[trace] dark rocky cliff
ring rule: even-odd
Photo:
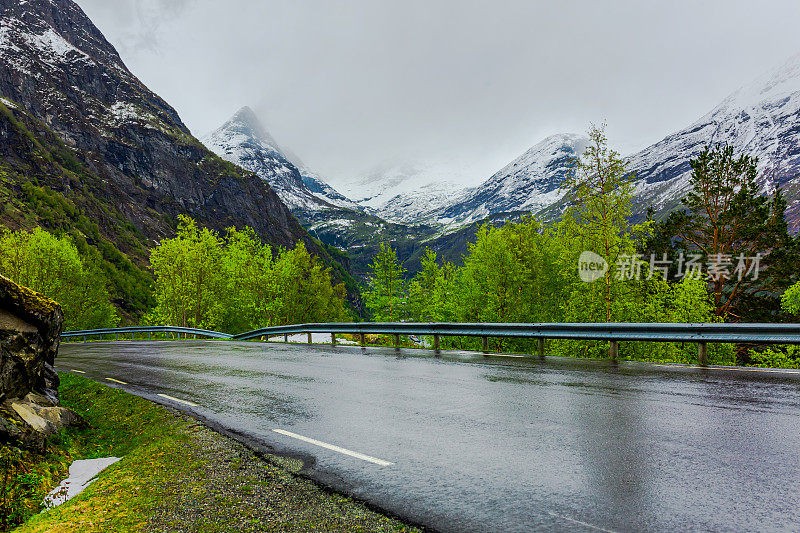
[[[269,186],[256,176],[221,160],[193,137],[173,108],[143,85],[125,66],[118,54],[78,6],[70,0],[0,0],[0,93],[8,107],[16,107],[42,122],[42,129],[50,129],[72,150],[87,174],[97,178],[89,192],[101,202],[116,209],[150,242],[172,233],[175,215],[182,213],[189,214],[207,226],[220,230],[231,225],[252,227],[263,238],[274,244],[290,246],[303,238],[314,251],[321,253]],[[62,180],[47,186],[68,195],[69,184]],[[116,228],[100,227],[110,237],[115,237]]]

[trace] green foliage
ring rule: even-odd
[[[22,231],[5,233],[0,239],[0,272],[13,281],[41,293],[58,302],[62,307],[65,319],[65,329],[89,329],[115,326],[118,321],[116,310],[110,302],[106,278],[100,267],[96,256],[79,254],[78,249],[68,237],[59,238],[37,227],[31,232]]]
[[[576,269],[578,250],[568,222],[549,226],[529,217],[518,223],[510,223],[501,227],[483,226],[460,269],[449,263],[442,264],[434,252],[427,250],[422,261],[422,268],[403,290],[397,287],[393,295],[396,310],[403,303],[395,320],[471,322],[561,322],[572,316],[588,317],[592,321],[602,321],[605,315],[604,298],[595,298],[596,308],[593,315],[580,307],[590,300],[586,296],[587,284],[577,278]],[[613,314],[624,322],[711,322],[717,320],[705,283],[689,276],[677,283],[669,283],[657,275],[650,276],[644,264],[641,280],[614,280],[620,285],[613,303]],[[690,363],[696,361],[697,347],[693,344],[649,343],[622,343],[620,357],[646,360]],[[601,357],[609,346],[605,342],[548,340],[550,353],[571,356]],[[383,255],[374,262],[384,274],[373,278],[395,280],[399,270],[388,247],[384,247]],[[494,340],[494,348],[531,353],[535,348],[535,341],[516,339]],[[480,349],[480,340],[472,338],[446,337],[440,339],[443,347],[463,349]],[[713,363],[729,363],[733,360],[730,346],[709,345],[709,360]],[[384,319],[388,310],[388,296],[376,315]],[[376,290],[366,300],[374,306]],[[389,282],[372,286],[387,287]]]
[[[372,272],[368,282],[369,287],[363,296],[366,307],[372,314],[376,321],[399,321],[403,316],[405,299],[403,277],[405,271],[398,261],[396,253],[390,243],[382,242],[380,246],[380,250],[371,265]]]
[[[750,353],[749,357],[751,366],[774,368],[787,368],[791,369],[800,368],[800,346],[792,345],[786,345],[767,348],[762,351],[755,351]]]
[[[6,444],[0,444],[0,531],[7,531],[22,523],[35,514],[42,510],[42,501],[56,478],[64,469],[64,465],[55,457],[50,463],[42,461],[43,456]]]
[[[798,282],[793,285],[782,295],[781,300],[782,309],[787,312],[796,315],[800,314],[800,282]]]
[[[157,305],[144,319],[147,323],[218,329],[237,333],[261,327],[292,323],[341,320],[346,317],[344,284],[332,285],[330,271],[310,255],[302,243],[292,250],[280,249],[276,255],[268,244],[263,244],[252,229],[228,229],[224,239],[214,231],[200,227],[189,217],[181,216],[176,238],[162,241],[151,253],[151,263],[155,276],[155,294]]]
[[[144,318],[146,322],[187,327],[212,328],[220,324],[224,310],[223,303],[219,296],[223,294],[225,288],[222,267],[222,243],[216,232],[205,228],[199,228],[194,220],[181,215],[176,238],[161,241],[151,252],[150,263],[155,275],[155,291],[157,307]]]

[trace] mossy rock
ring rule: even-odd
[[[28,288],[17,284],[0,274],[0,308],[28,322],[37,327],[40,333],[46,339],[59,338],[63,323],[63,315],[61,307],[57,302]]]

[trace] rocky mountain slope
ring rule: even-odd
[[[170,232],[170,226],[162,219],[183,212],[195,216],[212,227],[221,228],[231,224],[252,226],[263,237],[289,245],[303,236],[303,232],[274,193],[257,177],[225,163],[194,139],[173,108],[143,85],[126,67],[115,50],[72,0],[2,0],[0,11],[0,94],[42,122],[79,155],[106,185],[95,192],[118,206],[135,227],[147,236],[157,238]]]
[[[265,241],[290,247],[302,239],[315,254],[328,256],[307,234],[272,189],[257,176],[224,161],[195,140],[174,109],[146,87],[127,68],[115,49],[72,0],[0,0],[0,178],[0,193],[4,200],[0,223],[12,228],[39,224],[50,228],[79,226],[89,245],[98,247],[118,265],[125,265],[125,258],[110,248],[118,248],[143,265],[149,246],[174,231],[175,217],[184,212],[205,225],[220,230],[231,225],[252,227]]]
[[[711,111],[687,127],[666,137],[661,141],[629,157],[630,166],[637,178],[636,187],[637,202],[641,211],[651,204],[662,213],[675,207],[687,190],[690,173],[689,159],[698,155],[707,144],[723,142],[733,146],[737,152],[758,156],[761,186],[768,192],[781,187],[787,198],[787,218],[795,232],[800,228],[800,53],[779,67],[763,75],[730,95]]]
[[[382,240],[389,240],[403,254],[409,256],[418,251],[419,243],[435,234],[434,228],[422,225],[410,226],[386,221],[333,189],[318,175],[308,170],[296,156],[286,149],[282,149],[267,131],[252,110],[245,107],[219,128],[202,138],[206,145],[224,159],[254,172],[273,187],[310,234],[328,246],[328,252],[335,255],[340,254],[336,249],[346,250],[341,255],[341,261],[348,264],[353,275],[364,278]]]

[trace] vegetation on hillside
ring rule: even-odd
[[[107,288],[108,282],[100,266],[101,259],[96,255],[81,254],[69,238],[65,236],[59,238],[37,227],[31,232],[23,231],[0,233],[0,273],[17,283],[47,296],[61,304],[65,319],[65,328],[74,330],[115,326],[118,321],[116,309],[111,302]]]
[[[0,102],[0,127],[6,132],[0,158],[0,229],[14,230],[42,228],[58,236],[68,236],[83,258],[89,257],[105,275],[111,299],[124,317],[135,320],[152,305],[151,276],[135,262],[146,257],[147,240],[122,214],[119,207],[103,199],[101,193],[107,186],[90,167],[78,158],[75,151],[67,146],[45,125],[17,107],[15,112]]]

